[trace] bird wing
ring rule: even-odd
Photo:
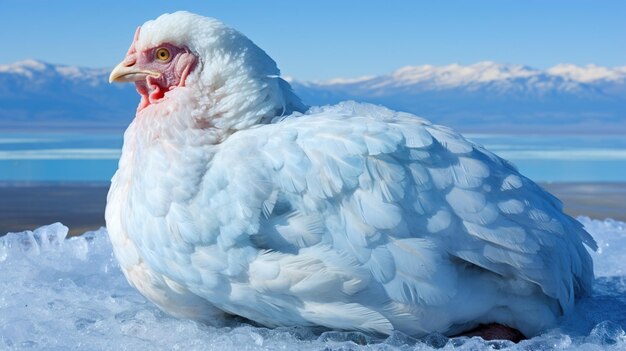
[[[313,109],[307,115],[287,118],[277,123],[235,133],[224,144],[214,163],[223,167],[232,190],[247,203],[240,208],[251,212],[252,224],[241,223],[240,228],[224,228],[219,240],[246,240],[262,252],[251,265],[258,268],[281,261],[287,265],[257,271],[259,287],[313,292],[330,291],[353,294],[374,283],[381,287],[392,302],[433,304],[444,303],[456,290],[456,271],[449,262],[453,260],[507,277],[536,283],[545,294],[558,300],[565,311],[573,306],[575,291],[588,291],[593,276],[591,260],[582,242],[593,248],[595,243],[578,222],[563,213],[561,203],[530,180],[520,175],[511,164],[447,128],[433,125],[414,116],[364,104],[345,103],[336,106]],[[273,272],[268,277],[260,271]]]

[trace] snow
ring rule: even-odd
[[[593,82],[597,80],[605,80],[609,81],[622,80],[626,79],[626,66],[611,68],[599,66],[591,64],[582,67],[571,64],[559,64],[547,70],[548,73],[555,75],[564,77],[573,80],[586,83]]]
[[[520,65],[506,65],[488,61],[484,61],[472,65],[464,66],[457,64],[436,67],[427,65],[414,67],[410,66],[401,68],[391,74],[396,80],[410,84],[414,84],[426,80],[434,80],[441,86],[455,86],[469,84],[473,82],[488,82],[508,79],[521,78],[526,78],[537,74],[541,71],[536,70]]]
[[[23,75],[29,78],[33,78],[33,71],[37,71],[39,72],[44,71],[49,67],[46,63],[36,60],[30,59],[28,60],[20,61],[12,64],[0,65],[0,73],[9,73]]]
[[[497,349],[522,350],[626,350],[626,259],[626,223],[609,220],[602,221],[581,217],[579,219],[598,241],[599,249],[594,255],[596,277],[594,295],[579,302],[575,311],[561,322],[558,328],[516,345],[508,342],[485,342],[480,339],[463,337],[450,339],[434,334],[420,341],[398,333],[382,340],[359,333],[311,330],[304,328],[260,328],[235,320],[221,320],[210,326],[170,317],[148,302],[126,282],[113,256],[105,228],[78,237],[66,238],[68,229],[58,222],[31,232],[10,233],[0,238],[0,349],[67,350],[81,349],[98,350],[312,350],[428,350],[436,349],[481,350]]]
[[[626,66],[620,67],[605,67],[593,65],[579,66],[568,64],[560,64],[547,69],[539,69],[517,64],[502,64],[490,61],[484,61],[469,65],[452,64],[441,66],[426,65],[402,67],[385,76],[367,76],[356,78],[337,78],[324,81],[312,82],[320,86],[328,86],[371,82],[374,88],[393,86],[399,87],[423,84],[432,89],[450,88],[464,86],[468,86],[485,83],[512,84],[527,80],[539,87],[543,84],[545,89],[551,89],[555,84],[563,88],[575,89],[579,83],[592,83],[598,81],[606,81],[617,82],[626,80]],[[565,81],[555,81],[556,77]]]
[[[64,79],[79,82],[85,82],[94,87],[99,85],[106,84],[110,70],[99,68],[98,69],[78,67],[79,66],[57,65],[48,63],[43,61],[33,59],[29,59],[8,64],[0,65],[0,73],[20,75],[32,80],[44,76],[52,77],[55,79]]]

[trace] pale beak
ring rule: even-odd
[[[142,80],[149,76],[159,77],[161,74],[155,71],[145,70],[140,69],[134,66],[136,60],[129,60],[127,58],[115,67],[112,71],[109,78],[109,83],[118,82],[133,82]]]

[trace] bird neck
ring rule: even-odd
[[[194,83],[197,94],[196,99],[199,103],[195,112],[196,124],[201,127],[211,127],[232,132],[245,129],[255,125],[269,123],[274,117],[288,115],[295,111],[303,112],[306,108],[292,91],[288,83],[276,76],[256,76],[248,71],[244,74],[230,76],[225,79],[216,74],[208,79],[203,79]]]
[[[167,213],[170,204],[174,201],[184,201],[193,197],[197,192],[203,176],[211,166],[212,161],[220,146],[220,141],[226,138],[222,130],[211,128],[205,130],[191,127],[184,123],[173,114],[168,115],[155,113],[151,114],[146,113],[139,116],[131,123],[124,136],[124,146],[115,179],[122,189],[133,189],[128,194],[124,195],[130,202],[135,204],[136,210],[145,205],[150,208],[150,213],[161,215]],[[162,201],[145,201],[146,196],[157,195],[162,196]],[[176,186],[182,184],[186,186]]]

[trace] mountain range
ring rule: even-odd
[[[298,95],[309,105],[331,104],[344,100],[353,100],[385,105],[393,109],[410,112],[439,123],[464,131],[478,132],[621,133],[626,132],[626,66],[610,68],[592,65],[582,66],[563,64],[542,70],[520,65],[481,62],[469,65],[432,66],[428,65],[404,67],[385,75],[323,81],[302,81],[286,77]],[[132,85],[107,84],[109,70],[50,64],[35,59],[0,66],[0,128],[19,129],[122,129],[130,122],[139,101]]]

